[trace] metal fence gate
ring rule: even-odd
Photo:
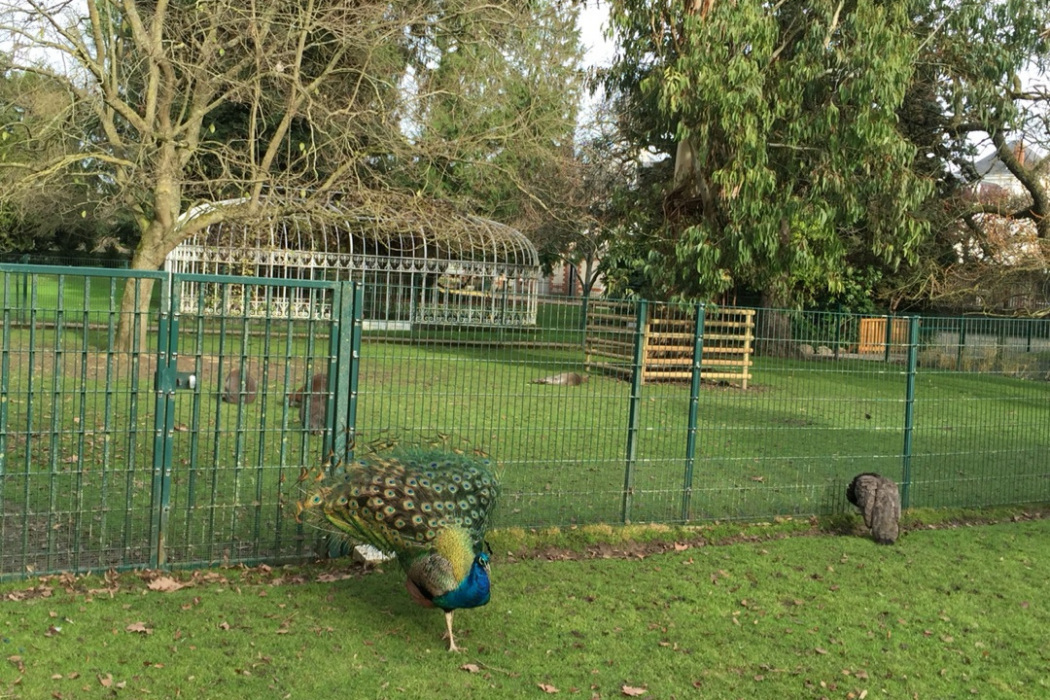
[[[345,283],[0,264],[0,578],[47,572],[306,559],[314,555],[317,533],[294,519],[300,469],[347,457],[354,443],[367,447],[395,436],[449,436],[459,448],[490,454],[502,470],[503,492],[496,527],[537,527],[627,522],[669,523],[839,513],[846,511],[845,486],[858,472],[877,471],[898,481],[906,507],[980,507],[1050,501],[1050,320],[916,316],[899,318],[779,309],[731,309],[634,301],[543,299],[535,326],[487,327],[441,323],[375,326],[360,322],[365,290]],[[122,312],[121,298],[144,302]],[[130,341],[118,344],[122,323]]]
[[[78,268],[0,265],[0,296],[3,332],[0,373],[0,576],[60,570],[75,571],[303,558],[310,555],[316,535],[294,519],[300,467],[336,458],[348,449],[356,397],[351,389],[360,325],[354,318],[361,291],[348,282],[285,281]],[[271,314],[289,285],[297,286],[309,305],[296,319]],[[181,296],[184,281],[193,282],[200,310],[210,304],[216,313],[184,314]],[[148,311],[121,312],[123,295],[149,300]],[[249,294],[264,311],[249,315],[240,301]],[[117,347],[122,323],[130,332],[127,347]]]

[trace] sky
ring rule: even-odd
[[[584,68],[609,66],[614,56],[615,44],[604,36],[608,13],[606,5],[596,0],[586,0],[578,18],[578,26],[580,30],[580,42],[585,49]],[[600,89],[594,96],[585,90],[578,119],[578,126],[585,131],[586,125],[602,98]]]
[[[603,32],[607,18],[607,9],[604,4],[594,0],[588,0],[581,12],[579,18],[579,24],[581,32],[581,41],[586,51],[586,64],[594,66],[605,66],[611,62],[614,51],[614,44],[603,36]]]

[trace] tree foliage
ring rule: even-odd
[[[71,253],[79,247],[92,248],[98,235],[100,222],[90,214],[97,194],[90,181],[74,169],[69,176],[45,190],[34,190],[30,196],[19,196],[15,174],[0,167],[0,252],[27,252],[45,250]],[[67,113],[71,97],[62,84],[41,75],[10,73],[0,75],[0,165],[52,158],[88,138],[89,128],[80,115]]]
[[[483,14],[460,17],[457,30],[442,37],[436,48],[435,68],[420,77],[420,89],[429,99],[419,101],[412,120],[418,127],[420,178],[423,192],[436,197],[469,200],[477,211],[532,233],[558,219],[566,160],[573,156],[578,104],[582,88],[581,51],[576,24],[577,12],[571,5],[544,0],[532,3],[531,21],[514,25],[486,22]]]
[[[1022,90],[1016,76],[1026,68],[1045,68],[1047,4],[1012,0],[918,3],[865,0],[699,1],[615,0],[612,4],[613,27],[621,52],[604,83],[621,96],[624,129],[639,147],[661,153],[673,163],[674,175],[665,179],[661,214],[644,234],[646,258],[637,262],[651,288],[664,294],[716,299],[734,289],[762,290],[767,302],[861,304],[874,292],[895,303],[928,295],[932,260],[945,264],[963,222],[979,210],[965,188],[979,176],[973,170],[975,134],[983,133],[1010,164],[1010,134],[1032,133],[1033,118],[1045,119],[1046,109],[1032,109],[1045,95]],[[1030,177],[1031,203],[1013,214],[1046,223],[1036,177]]]
[[[892,297],[956,308],[1004,309],[1022,297],[1043,306],[1032,290],[1045,287],[1045,262],[1050,251],[1050,136],[1050,91],[1045,75],[1050,63],[1050,5],[1044,2],[1005,0],[994,2],[940,2],[922,7],[915,20],[916,33],[923,37],[915,78],[900,114],[902,130],[919,148],[918,167],[936,179],[938,198],[922,211],[935,234],[926,241],[918,261],[886,289]],[[976,157],[994,153],[1016,180],[1020,196],[992,192],[979,184],[985,173],[974,169]]]
[[[131,267],[154,270],[181,240],[221,218],[251,215],[262,207],[316,208],[336,198],[345,212],[379,219],[407,211],[427,217],[431,200],[420,196],[419,163],[432,160],[439,150],[455,159],[531,148],[545,128],[540,111],[491,110],[485,107],[510,81],[492,71],[539,71],[533,64],[471,61],[467,55],[475,49],[489,56],[515,56],[506,41],[529,27],[535,3],[429,0],[411,3],[327,0],[298,2],[221,0],[93,0],[80,6],[63,0],[0,0],[0,32],[13,50],[8,74],[34,75],[62,85],[69,97],[67,107],[54,116],[61,122],[70,114],[87,117],[91,133],[85,138],[66,137],[67,147],[44,158],[11,159],[3,163],[9,182],[26,193],[41,192],[75,175],[93,181],[100,215],[130,213],[140,234]],[[429,120],[441,100],[461,103],[467,113],[485,114],[487,120],[442,133],[441,142],[420,130],[420,115]],[[518,165],[480,156],[471,162],[474,171],[500,177]],[[194,218],[183,216],[193,205],[231,199],[239,205],[213,208]]]
[[[905,5],[870,1],[790,0],[773,4],[752,0],[733,3],[621,2],[612,3],[623,55],[609,77],[614,86],[656,107],[650,111],[658,120],[646,129],[676,143],[674,188],[665,198],[666,215],[646,270],[656,285],[670,293],[712,299],[740,285],[767,291],[769,302],[786,303],[845,293],[872,269],[893,269],[912,257],[926,230],[911,213],[931,192],[930,182],[909,170],[916,150],[897,130],[896,114],[912,77],[912,59],[918,46]],[[662,264],[671,255],[675,265]]]

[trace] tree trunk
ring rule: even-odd
[[[790,316],[781,309],[782,303],[776,294],[767,289],[763,292],[762,301],[763,306],[758,316],[756,332],[756,353],[760,353],[765,356],[780,357],[790,357],[794,351]]]
[[[142,234],[131,261],[131,270],[156,271],[160,269],[166,257],[183,239],[184,235],[176,232],[181,204],[181,188],[179,182],[181,171],[180,158],[172,139],[164,139],[159,150],[156,168],[157,178],[152,188],[153,201],[152,218],[139,221]],[[150,311],[150,302],[153,289],[153,279],[137,279],[128,279],[121,302],[121,314],[117,337],[117,348],[126,353],[137,347],[140,351],[146,348],[149,328],[151,324]]]
[[[121,352],[142,351],[147,349],[148,332],[154,320],[150,310],[150,303],[155,279],[132,277],[127,280],[121,300],[119,321],[115,349]],[[147,246],[147,239],[145,235],[135,252],[130,265],[130,270],[158,270],[162,264],[166,253],[160,253],[155,246]]]
[[[584,273],[582,277],[582,294],[585,298],[590,296],[594,285],[597,280],[596,262],[594,257],[588,256],[584,262]]]

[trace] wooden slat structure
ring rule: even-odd
[[[737,383],[745,390],[751,377],[750,369],[754,334],[755,309],[720,308],[705,312],[701,372],[702,380],[720,380]],[[665,382],[689,382],[692,377],[692,364],[696,318],[673,307],[656,307],[642,331],[642,383]],[[627,377],[631,374],[637,321],[634,306],[625,303],[594,301],[589,308],[586,339],[586,367],[602,372]]]
[[[860,319],[859,328],[859,340],[857,352],[861,354],[884,354],[887,350],[887,323],[890,319],[886,317],[869,317]],[[898,348],[897,352],[903,352],[903,347],[907,345],[909,321],[905,318],[894,318],[890,327],[889,341],[891,348]]]

